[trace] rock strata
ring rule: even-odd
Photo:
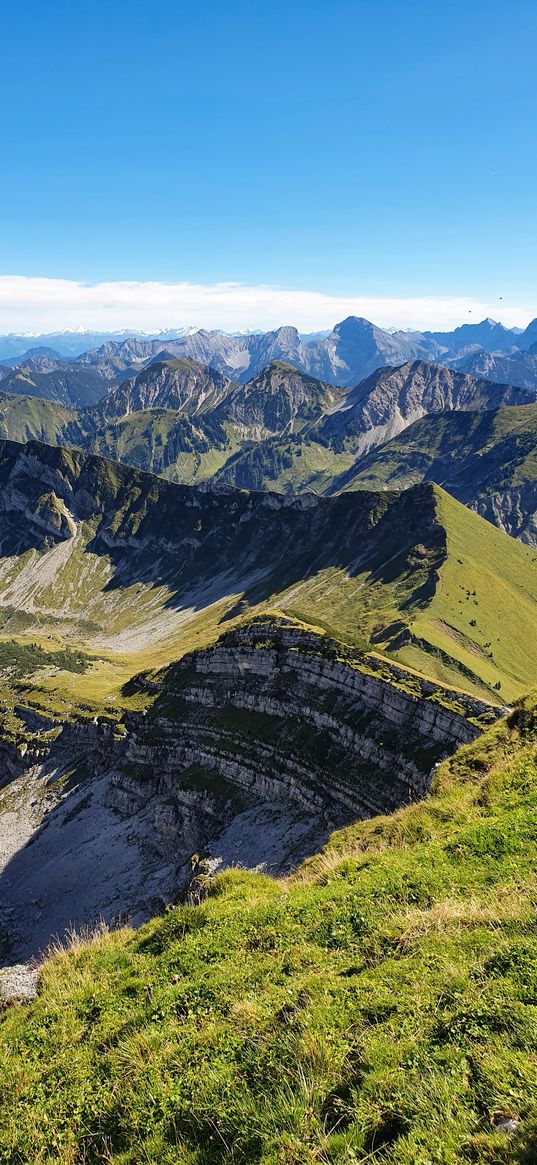
[[[25,961],[70,926],[91,926],[101,916],[108,922],[127,917],[138,922],[186,892],[192,877],[192,855],[206,856],[209,870],[237,863],[277,874],[288,871],[323,844],[330,831],[356,819],[391,811],[428,792],[433,768],[441,757],[478,735],[481,725],[500,713],[482,702],[438,686],[377,657],[363,655],[283,619],[260,618],[226,634],[212,647],[186,656],[147,686],[153,702],[145,714],[131,712],[120,726],[104,719],[79,721],[30,739],[25,748],[12,743],[4,748],[4,787],[0,794],[0,813],[10,815],[10,843],[0,864],[0,926],[3,962]]]

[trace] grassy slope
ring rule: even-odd
[[[528,631],[536,614],[537,552],[511,539],[455,501],[444,491],[436,490],[440,520],[447,530],[447,554],[432,601],[425,611],[411,621],[414,634],[458,660],[489,685],[500,683],[503,697],[508,701],[519,696],[533,684],[537,670],[537,642]],[[416,648],[402,648],[396,655],[403,662],[416,667]],[[418,664],[424,670],[427,663],[422,652]]]
[[[161,474],[166,479],[192,485],[212,477],[236,450],[238,443],[230,427],[218,425],[202,419],[196,421],[173,410],[156,408],[137,411],[104,426],[85,444],[94,454],[112,458],[148,471]]]
[[[328,491],[337,477],[347,472],[353,464],[353,455],[349,453],[337,453],[328,447],[312,440],[295,436],[291,438],[279,438],[265,439],[254,446],[241,449],[216,472],[216,482],[238,487],[259,490],[272,490],[285,493],[298,493],[308,488],[322,494]]]
[[[34,439],[40,440],[53,444],[60,442],[66,429],[71,425],[76,425],[79,414],[74,410],[53,401],[42,398],[0,392],[0,439],[7,438],[21,443]]]
[[[511,539],[449,497],[445,492],[435,487],[439,520],[447,532],[447,556],[440,569],[434,595],[422,606],[408,607],[409,579],[408,566],[396,557],[390,574],[380,567],[372,571],[370,562],[352,577],[335,567],[323,571],[275,599],[281,609],[308,622],[323,624],[331,633],[347,642],[374,642],[375,631],[403,619],[418,642],[390,650],[397,660],[429,676],[491,697],[498,682],[501,699],[508,702],[520,696],[533,683],[537,670],[537,640],[533,631],[537,617],[537,552]],[[420,563],[410,563],[411,570],[419,571]],[[390,546],[386,547],[386,560],[390,557]]]
[[[537,1141],[537,961],[535,951],[537,768],[535,761],[536,704],[532,701],[440,767],[433,796],[392,816],[361,823],[333,836],[325,851],[284,882],[231,870],[210,883],[202,905],[176,908],[135,933],[127,929],[60,952],[42,967],[39,998],[30,1006],[8,1009],[0,1023],[0,1160],[7,1165],[82,1165],[302,1165],[383,1162],[395,1165],[533,1164]],[[503,1117],[519,1121],[514,1137],[495,1127]]]
[[[512,406],[483,413],[448,412],[422,418],[381,448],[359,460],[353,473],[347,474],[340,484],[348,488],[376,488],[381,485],[391,488],[405,488],[426,478],[438,481],[457,496],[460,489],[469,501],[473,487],[475,495],[487,485],[517,485],[537,479],[537,404],[522,406]]]

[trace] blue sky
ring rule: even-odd
[[[537,70],[537,6],[534,0],[437,0],[374,0],[247,3],[98,0],[28,0],[22,5],[6,4],[2,16],[2,179],[0,183],[0,274],[99,284],[111,281],[270,285],[338,298],[405,301],[444,298],[499,309],[492,314],[537,314]],[[31,319],[23,293],[12,308],[0,297],[0,326]],[[67,319],[58,299],[58,326]],[[263,323],[252,310],[251,326]],[[31,282],[35,316],[37,287]]]

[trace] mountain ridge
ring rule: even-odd
[[[492,319],[473,324],[464,324],[450,332],[387,330],[359,317],[349,316],[326,333],[302,335],[293,327],[284,325],[271,331],[234,334],[204,329],[172,329],[156,334],[129,333],[115,338],[101,335],[102,343],[92,346],[89,338],[84,350],[56,346],[59,357],[97,368],[105,379],[113,380],[165,351],[176,358],[187,357],[209,366],[231,379],[245,382],[257,374],[274,359],[288,361],[303,372],[334,385],[350,387],[384,364],[396,365],[414,359],[423,359],[452,366],[479,356],[482,351],[499,356],[522,356],[537,340],[536,321],[523,330],[506,328]],[[23,346],[13,341],[17,351],[4,351],[8,360],[28,359],[28,342]],[[34,337],[35,346],[55,347],[55,336]],[[0,364],[4,353],[0,336]],[[537,388],[537,379],[528,386]]]

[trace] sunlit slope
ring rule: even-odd
[[[426,478],[441,484],[461,500],[468,502],[483,488],[491,492],[508,483],[515,486],[537,479],[537,403],[475,412],[449,411],[422,417],[384,445],[356,461],[354,468],[340,484],[348,488],[374,488],[383,485],[393,488],[405,488]]]
[[[537,643],[532,629],[535,625],[537,586],[537,551],[510,538],[457,502],[441,489],[435,487],[438,519],[446,533],[446,554],[439,571],[433,597],[427,607],[415,615],[411,624],[411,635],[424,642],[400,647],[396,653],[402,661],[425,670],[427,666],[424,656],[430,648],[440,653],[432,672],[442,679],[444,659],[454,660],[489,686],[501,685],[499,691],[509,701],[534,684],[537,671]]]
[[[255,490],[273,490],[290,494],[311,490],[321,494],[333,491],[334,482],[351,471],[355,463],[354,453],[346,451],[339,452],[306,436],[300,434],[263,440],[256,444],[251,443],[241,448],[215,472],[215,483]]]
[[[233,621],[263,610],[281,611],[329,632],[336,640],[390,656],[428,675],[499,701],[508,701],[531,684],[537,668],[537,554],[488,525],[428,482],[404,492],[362,490],[328,498],[311,495],[294,498],[239,490],[220,492],[177,485],[131,468],[73,450],[5,442],[0,445],[0,618],[4,640],[34,641],[57,652],[63,644],[94,657],[82,677],[68,679],[68,687],[109,690],[142,668],[158,667],[195,646],[211,641]]]

